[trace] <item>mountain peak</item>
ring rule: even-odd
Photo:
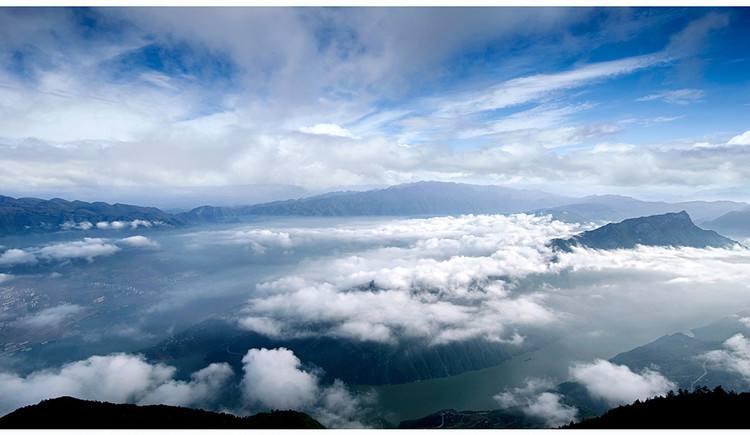
[[[728,247],[739,243],[720,235],[714,231],[705,230],[695,225],[687,212],[683,211],[628,219],[618,223],[611,223],[591,231],[587,231],[567,239],[555,239],[551,242],[554,248],[565,251],[570,251],[575,245],[597,249],[628,249],[633,248],[637,245],[656,246],[693,247],[697,248],[716,247]]]

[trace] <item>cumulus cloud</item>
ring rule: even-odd
[[[737,135],[733,137],[728,141],[728,145],[750,145],[750,130],[748,130],[741,134]]]
[[[714,368],[740,375],[746,382],[750,383],[750,341],[742,334],[736,334],[723,343],[724,349],[710,351],[700,357]]]
[[[120,250],[116,245],[109,243],[106,239],[96,238],[85,238],[80,241],[65,242],[52,244],[40,248],[33,253],[40,259],[55,260],[84,259],[91,262],[95,257],[112,255]]]
[[[72,222],[66,222],[60,226],[63,229],[71,229],[88,230],[94,228],[102,230],[110,229],[115,230],[121,230],[127,228],[132,229],[136,229],[140,227],[149,228],[160,223],[147,220],[135,219],[131,221],[100,221],[93,225],[90,221]]]
[[[36,328],[41,328],[58,327],[68,318],[80,313],[86,309],[78,305],[65,303],[53,307],[47,308],[26,316],[19,319],[18,322],[26,326]]]
[[[663,395],[676,388],[675,384],[656,371],[645,369],[640,374],[634,372],[624,365],[618,365],[602,359],[598,359],[591,363],[579,363],[570,368],[571,378],[583,385],[592,396],[605,400],[613,405],[627,404],[636,400],[644,400],[651,397]]]
[[[117,243],[132,247],[141,248],[158,248],[159,244],[147,237],[140,235],[136,235],[120,239]]]
[[[243,364],[244,376],[241,382],[241,389],[247,405],[252,409],[292,409],[308,411],[326,427],[363,427],[359,421],[369,404],[366,396],[354,396],[340,380],[328,386],[323,386],[315,373],[303,369],[301,361],[289,350],[284,348],[268,349],[249,349],[242,360]]]
[[[256,404],[269,409],[299,409],[308,408],[317,398],[318,380],[316,376],[300,369],[301,361],[289,350],[284,348],[270,349],[250,349],[242,360],[245,375],[242,381],[242,389],[245,399],[252,405]]]
[[[35,255],[31,253],[24,250],[15,248],[11,248],[3,252],[0,256],[0,265],[9,265],[28,264],[32,264],[36,263],[37,259]]]
[[[187,406],[199,404],[208,397],[214,397],[231,374],[231,370],[227,364],[212,364],[204,369],[193,374],[190,381],[179,381],[174,379],[176,368],[166,365],[148,363],[142,356],[119,353],[105,356],[93,356],[87,359],[66,364],[59,368],[32,372],[25,376],[7,372],[0,372],[0,387],[4,393],[0,399],[0,414],[4,414],[22,406],[33,404],[44,399],[68,395],[84,399],[106,401],[117,403],[154,403],[162,400],[170,404]]]
[[[88,221],[83,221],[77,222],[69,221],[61,224],[61,229],[66,230],[76,229],[83,230],[88,230],[94,227],[92,223]]]
[[[291,275],[257,284],[259,295],[249,301],[239,322],[246,328],[271,336],[292,336],[318,334],[368,341],[393,342],[401,338],[425,340],[434,344],[477,338],[517,344],[524,340],[515,327],[547,325],[557,320],[556,314],[543,305],[544,295],[538,293],[512,294],[508,277],[516,278],[547,271],[551,252],[544,244],[551,238],[570,233],[577,227],[541,217],[525,215],[503,216],[498,215],[409,219],[367,228],[352,228],[285,230],[284,238],[273,238],[263,233],[263,243],[281,243],[286,246],[327,238],[341,242],[390,242],[390,246],[358,250],[354,254],[311,261]],[[256,232],[243,231],[221,237],[260,243]]]
[[[549,427],[558,427],[576,420],[578,410],[574,407],[563,403],[561,394],[553,392],[555,386],[551,381],[533,378],[527,380],[525,385],[506,390],[494,396],[500,407],[508,409],[517,408],[530,417],[541,419]]]

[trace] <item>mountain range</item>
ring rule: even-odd
[[[237,222],[257,216],[426,216],[495,213],[522,213],[549,214],[558,219],[570,222],[607,222],[648,215],[686,211],[698,222],[710,221],[707,227],[713,229],[732,228],[731,234],[745,230],[750,234],[750,206],[745,203],[726,201],[696,201],[675,203],[643,201],[629,197],[609,195],[574,198],[533,190],[524,190],[495,186],[426,181],[363,191],[342,191],[296,199],[249,205],[227,206],[200,206],[185,212],[169,213],[153,207],[97,202],[69,201],[57,198],[51,199],[0,197],[0,235],[59,230],[66,228],[87,228],[99,222],[142,220],[172,226],[212,223]]]

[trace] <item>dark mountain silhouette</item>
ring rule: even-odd
[[[520,412],[512,412],[501,410],[479,411],[457,411],[453,409],[446,409],[421,418],[410,420],[406,420],[399,423],[398,429],[476,429],[537,428],[542,427],[543,422],[532,419],[525,416]]]
[[[570,429],[750,429],[750,417],[747,412],[750,407],[750,393],[725,392],[720,386],[711,391],[704,387],[690,392],[681,389],[676,393],[670,392],[667,396],[654,398],[618,407],[608,411],[601,416],[589,419],[562,427]]]
[[[33,198],[13,198],[5,196],[0,196],[0,235],[36,232],[57,231],[61,229],[64,224],[87,222],[94,224],[101,221],[132,221],[137,219],[177,226],[181,221],[172,215],[154,207],[146,207],[124,204],[111,204],[100,202],[67,201],[59,198],[48,200]]]
[[[142,406],[83,400],[67,396],[43,401],[38,404],[20,408],[0,418],[0,429],[320,429],[324,428],[321,424],[306,414],[294,411],[275,411],[257,414],[247,417],[239,417],[228,414],[181,407],[162,405]]]
[[[555,239],[551,242],[554,248],[564,251],[570,251],[572,247],[579,246],[600,249],[609,249],[632,248],[637,245],[658,246],[693,247],[697,248],[716,247],[727,247],[738,243],[722,236],[714,231],[701,229],[694,224],[686,211],[682,212],[628,219],[618,223],[611,223],[591,231],[587,231],[567,239]]]
[[[704,223],[704,227],[735,236],[750,236],[750,207],[739,210],[731,211],[717,218]]]

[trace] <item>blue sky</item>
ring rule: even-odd
[[[91,188],[105,193],[116,187],[221,186],[256,184],[291,184],[318,191],[344,186],[393,184],[428,179],[528,187],[569,194],[620,193],[646,198],[750,199],[750,57],[750,10],[723,8],[289,8],[190,8],[4,9],[0,13],[0,183],[12,192],[73,192]]]

